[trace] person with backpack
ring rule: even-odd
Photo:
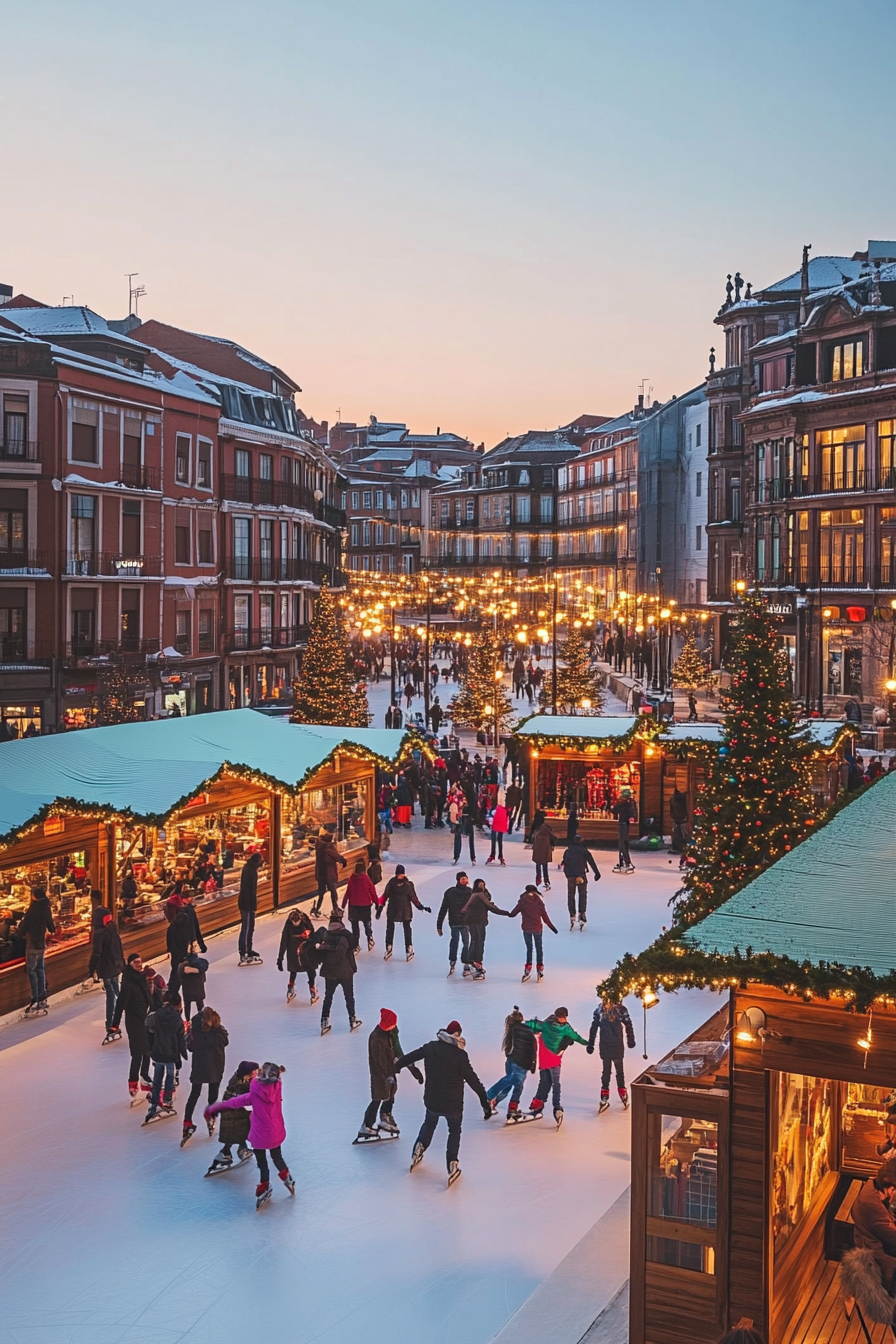
[[[398,863],[394,875],[386,885],[377,912],[378,919],[384,906],[386,910],[386,942],[384,960],[389,961],[392,957],[394,933],[396,924],[402,924],[407,962],[413,961],[414,955],[412,930],[413,908],[430,913],[432,908],[422,905],[417,896],[414,884],[407,878],[404,865]]]
[[[454,974],[459,946],[461,947],[462,961],[466,967],[468,961],[469,939],[469,928],[464,918],[463,911],[470,896],[469,880],[466,872],[460,871],[456,873],[455,885],[445,890],[437,919],[437,934],[443,937],[443,925],[447,916],[450,933],[449,950],[449,978]]]
[[[484,1087],[473,1069],[466,1051],[460,1023],[453,1019],[444,1030],[438,1031],[436,1039],[401,1057],[396,1062],[396,1073],[423,1061],[425,1073],[424,1099],[425,1117],[414,1145],[410,1170],[414,1170],[422,1159],[434,1136],[439,1120],[444,1117],[448,1127],[446,1155],[449,1187],[460,1176],[459,1151],[463,1119],[464,1085],[469,1086],[479,1098],[482,1105],[484,1119],[491,1119],[493,1112]]]
[[[550,1093],[552,1093],[553,1114],[558,1127],[562,1124],[563,1112],[561,1101],[561,1076],[562,1054],[573,1042],[587,1047],[587,1041],[574,1030],[568,1020],[568,1008],[559,1006],[544,1022],[536,1018],[528,1021],[526,1025],[539,1036],[538,1061],[540,1078],[538,1088],[529,1108],[530,1112],[537,1113],[542,1111]]]
[[[131,953],[121,975],[120,987],[111,1023],[112,1031],[118,1031],[123,1017],[130,1051],[130,1064],[128,1082],[131,1105],[136,1105],[141,1099],[141,1091],[145,1094],[151,1093],[152,1085],[149,1070],[150,1061],[149,1044],[146,1028],[147,1017],[153,1005],[150,986],[144,971],[142,956],[138,953]]]
[[[628,1011],[622,1003],[604,997],[595,1009],[586,1052],[593,1055],[596,1039],[602,1064],[602,1070],[599,1114],[604,1113],[609,1107],[611,1069],[615,1068],[618,1093],[624,1109],[628,1109],[629,1103],[624,1074],[624,1048],[634,1049],[636,1044],[633,1026]]]
[[[289,913],[283,927],[277,961],[277,968],[281,973],[285,956],[289,976],[285,1001],[289,1003],[296,997],[295,984],[299,972],[306,972],[312,1007],[317,1001],[319,996],[316,987],[316,968],[313,943],[314,927],[308,915],[296,906]]]
[[[207,1086],[209,1106],[217,1100],[225,1068],[225,1053],[229,1038],[218,1013],[210,1007],[205,1007],[192,1018],[185,1037],[187,1050],[192,1053],[191,1089],[184,1111],[183,1129],[180,1147],[184,1147],[197,1129],[193,1121],[193,1114],[203,1086]],[[207,1121],[210,1136],[214,1134],[215,1122],[213,1117]]]
[[[506,1061],[504,1076],[487,1090],[487,1097],[494,1111],[507,1093],[511,1093],[507,1116],[508,1121],[519,1119],[521,1115],[519,1105],[527,1073],[535,1073],[537,1054],[537,1039],[535,1034],[525,1022],[523,1015],[518,1006],[514,1006],[513,1011],[505,1019],[503,1046]]]
[[[152,1089],[148,1111],[143,1123],[150,1124],[155,1120],[175,1115],[173,1100],[176,1074],[182,1061],[187,1059],[184,1024],[181,1014],[181,1000],[179,995],[169,989],[163,997],[162,1007],[147,1016],[146,1025],[150,1056],[154,1064]]]
[[[104,910],[99,927],[94,928],[91,954],[88,966],[88,974],[101,981],[105,992],[105,1037],[103,1044],[120,1039],[121,1033],[120,1028],[113,1026],[113,1022],[120,984],[120,978],[124,968],[124,955],[120,935],[110,912]]]
[[[552,922],[537,887],[533,884],[526,884],[525,890],[518,899],[517,904],[509,913],[512,918],[520,915],[526,951],[526,960],[521,982],[529,981],[533,963],[533,950],[538,982],[544,977],[543,940],[543,927],[545,923],[555,934],[559,932]]]
[[[486,887],[485,880],[480,878],[475,881],[469,898],[462,911],[469,933],[469,944],[466,955],[467,960],[464,970],[464,977],[479,980],[484,979],[486,974],[483,964],[484,952],[489,912],[509,917],[509,912],[495,905]]]
[[[600,880],[601,875],[595,861],[580,835],[576,834],[573,841],[565,851],[561,864],[567,879],[568,897],[568,909],[570,920],[570,932],[575,926],[578,906],[578,915],[579,929],[583,931],[587,920],[588,876],[589,867],[594,874],[596,880]]]
[[[341,916],[338,912],[330,918],[327,930],[319,930],[314,941],[319,967],[325,983],[325,990],[322,1008],[321,1036],[327,1035],[331,1028],[330,1013],[337,989],[341,988],[344,996],[351,1032],[363,1025],[356,1015],[353,982],[357,967],[353,949],[353,936],[344,926]]]
[[[218,1139],[222,1146],[205,1175],[211,1176],[231,1169],[234,1164],[232,1148],[237,1145],[238,1166],[253,1156],[248,1141],[251,1119],[248,1110],[235,1108],[220,1111]],[[259,1066],[255,1061],[241,1061],[228,1083],[222,1100],[228,1101],[237,1096],[248,1094],[252,1079],[258,1074]]]
[[[281,1076],[285,1071],[285,1067],[266,1061],[250,1083],[248,1091],[206,1107],[204,1118],[208,1121],[221,1111],[247,1108],[252,1111],[248,1139],[254,1151],[259,1170],[259,1182],[255,1189],[256,1209],[260,1209],[272,1197],[268,1154],[290,1195],[295,1195],[295,1182],[282,1155],[282,1146],[287,1134],[282,1111],[282,1089]]]
[[[262,863],[262,855],[258,852],[250,854],[243,867],[240,877],[238,904],[241,919],[238,946],[240,966],[261,965],[263,960],[254,950],[253,942],[256,919],[258,874]]]
[[[356,863],[354,873],[350,876],[342,905],[343,913],[347,906],[354,942],[354,951],[356,955],[360,952],[360,927],[363,923],[366,935],[368,951],[372,951],[375,945],[372,932],[371,909],[379,906],[379,899],[375,885],[368,874],[364,860],[360,858]]]

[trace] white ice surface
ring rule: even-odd
[[[368,1148],[350,1146],[368,1099],[366,1039],[383,1004],[398,1011],[403,1046],[411,1050],[454,1016],[461,1020],[473,1064],[488,1087],[504,1070],[500,1044],[504,1013],[515,1003],[542,1015],[565,1003],[579,1032],[588,1034],[596,981],[623,951],[645,946],[667,920],[666,902],[676,882],[666,856],[641,856],[633,878],[605,876],[594,894],[587,933],[567,932],[562,873],[548,900],[561,934],[546,933],[546,980],[520,985],[523,944],[518,922],[491,917],[484,983],[445,978],[447,942],[434,934],[435,915],[416,915],[417,959],[382,962],[383,922],[376,924],[377,951],[362,955],[355,987],[364,1029],[350,1036],[340,1003],[328,1038],[319,1038],[319,1015],[303,995],[288,1008],[274,960],[282,917],[259,920],[262,968],[238,969],[232,932],[210,941],[209,997],[230,1032],[229,1066],[244,1057],[285,1063],[286,1155],[299,1183],[294,1201],[279,1188],[263,1212],[253,1211],[254,1165],[206,1181],[202,1177],[218,1145],[200,1132],[180,1151],[180,1117],[141,1130],[142,1109],[128,1109],[125,1043],[102,1048],[102,996],[95,993],[53,1010],[47,1020],[10,1027],[1,1036],[3,1169],[0,1344],[209,1344],[245,1338],[288,1338],[291,1344],[484,1344],[629,1184],[630,1116],[617,1108],[597,1120],[598,1061],[575,1046],[563,1063],[565,1124],[558,1134],[549,1118],[514,1132],[482,1119],[476,1098],[469,1096],[458,1185],[445,1190],[444,1127],[413,1177],[406,1168],[422,1109],[419,1085],[403,1073],[396,1109],[402,1139]],[[423,902],[436,907],[451,873],[448,833],[397,835],[391,860],[405,856]],[[658,1058],[715,1009],[716,997],[693,993],[667,997],[649,1016],[651,1060]],[[513,837],[506,870],[480,867],[498,903],[507,907],[532,871],[520,839]],[[628,1057],[629,1078],[641,1069],[641,1013],[634,1012],[639,1051]]]

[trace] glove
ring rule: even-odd
[[[443,930],[440,928],[437,930],[438,936],[442,937],[443,935]]]
[[[432,912],[431,907],[425,906],[423,908],[426,913],[430,913]]]
[[[378,905],[375,917],[378,921],[380,919],[382,911],[382,907]]]
[[[282,972],[283,970],[283,966],[282,961],[278,961],[277,963],[277,967],[278,971]]]
[[[586,1047],[586,1053],[589,1055],[593,1055],[594,1051],[594,1046],[590,1044]]]
[[[424,1082],[424,1078],[420,1071],[414,1065],[409,1069],[412,1075],[421,1086]]]

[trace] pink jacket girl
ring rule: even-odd
[[[271,1198],[270,1173],[267,1157],[269,1153],[281,1179],[291,1195],[295,1193],[295,1183],[280,1150],[286,1136],[282,1110],[282,1086],[280,1078],[286,1067],[266,1062],[251,1083],[249,1091],[209,1106],[204,1113],[206,1120],[223,1110],[246,1108],[252,1109],[248,1142],[255,1151],[260,1180],[256,1190],[256,1207],[259,1208]]]

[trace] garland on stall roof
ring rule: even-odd
[[[637,720],[622,734],[597,736],[562,733],[552,734],[548,732],[533,734],[521,734],[520,730],[525,724],[537,719],[550,723],[550,716],[535,714],[520,722],[515,734],[529,747],[538,750],[541,745],[558,746],[565,749],[581,752],[591,746],[622,752],[629,749],[635,740],[641,740],[651,745],[664,737],[666,725],[660,725],[654,719],[646,717]],[[583,725],[592,725],[600,716],[590,719],[582,718]]]

